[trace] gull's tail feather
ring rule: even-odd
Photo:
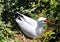
[[[14,13],[14,14],[16,18],[20,16],[20,17],[24,18],[23,17],[18,11]]]
[[[13,10],[13,18],[18,18],[20,21],[22,17],[23,18],[24,18],[22,14],[15,10]]]

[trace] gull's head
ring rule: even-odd
[[[44,17],[40,17],[38,20],[39,23],[47,23],[48,19]]]
[[[48,19],[44,17],[40,17],[38,20],[38,21],[37,25],[38,23],[36,31],[38,35],[43,34],[43,32],[46,30],[42,27],[47,26],[47,23]]]

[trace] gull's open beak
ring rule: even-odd
[[[48,23],[48,19],[47,19],[45,20],[44,21],[44,22]]]

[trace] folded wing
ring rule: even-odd
[[[16,21],[21,28],[22,31],[28,36],[32,38],[36,36],[36,27],[32,26],[22,18],[20,17],[15,19],[17,20]],[[20,18],[20,19],[19,20],[19,18]]]
[[[35,27],[37,26],[37,21],[33,19],[22,14],[21,14],[24,18],[26,22]]]

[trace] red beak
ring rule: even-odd
[[[45,20],[44,21],[44,22],[48,23],[48,19],[47,19]]]

